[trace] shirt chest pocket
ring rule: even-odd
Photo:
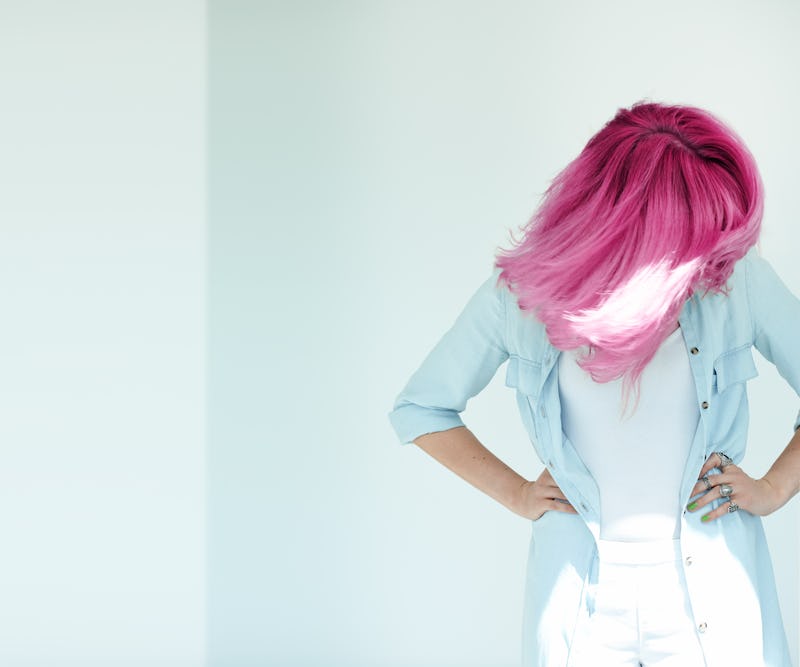
[[[522,357],[511,355],[509,359],[505,380],[506,386],[516,389],[516,398],[521,417],[532,442],[537,443],[536,411],[539,410],[544,417],[544,406],[540,404],[540,395],[541,364]]]
[[[517,389],[517,391],[523,394],[529,401],[532,409],[538,400],[539,388],[539,382],[541,374],[541,364],[512,354],[509,358],[506,374],[505,381],[506,386]]]
[[[723,353],[713,363],[713,383],[718,394],[733,386],[740,383],[744,384],[748,380],[756,377],[758,372],[753,359],[751,346],[747,344]]]

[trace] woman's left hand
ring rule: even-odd
[[[751,477],[735,464],[725,465],[720,474],[706,475],[713,468],[719,468],[722,462],[717,453],[712,453],[706,461],[702,469],[697,483],[692,490],[692,498],[701,494],[703,495],[687,504],[687,511],[698,512],[713,501],[722,497],[727,499],[715,509],[703,515],[700,520],[708,522],[727,514],[732,503],[741,510],[745,510],[753,514],[763,516],[775,511],[781,505],[778,492],[766,478],[756,479]],[[723,485],[728,485],[730,489],[724,487],[721,491],[730,491],[729,497],[725,498],[720,490]],[[702,480],[706,477],[708,484]]]

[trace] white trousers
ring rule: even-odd
[[[577,628],[570,653],[570,665],[577,667],[706,667],[699,637],[692,615],[682,568],[679,540],[663,540],[652,542],[617,542],[600,540],[598,547],[599,556],[597,582],[590,594],[593,598],[593,611],[586,622]]]

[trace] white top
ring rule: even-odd
[[[622,416],[621,379],[605,383],[594,382],[589,374],[577,365],[578,351],[562,352],[559,360],[558,375],[564,432],[597,482],[600,493],[601,539],[631,542],[679,538],[681,508],[679,494],[681,477],[699,419],[695,388],[682,331],[679,326],[662,344],[642,374],[640,400],[635,412]]]

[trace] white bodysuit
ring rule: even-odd
[[[575,351],[563,352],[560,357],[558,371],[563,430],[596,480],[600,492],[601,538],[618,541],[642,541],[679,538],[681,510],[679,494],[682,473],[699,418],[695,389],[682,333],[679,326],[662,344],[642,374],[640,400],[634,413],[621,420],[621,379],[605,383],[594,382],[588,373],[577,365]]]

